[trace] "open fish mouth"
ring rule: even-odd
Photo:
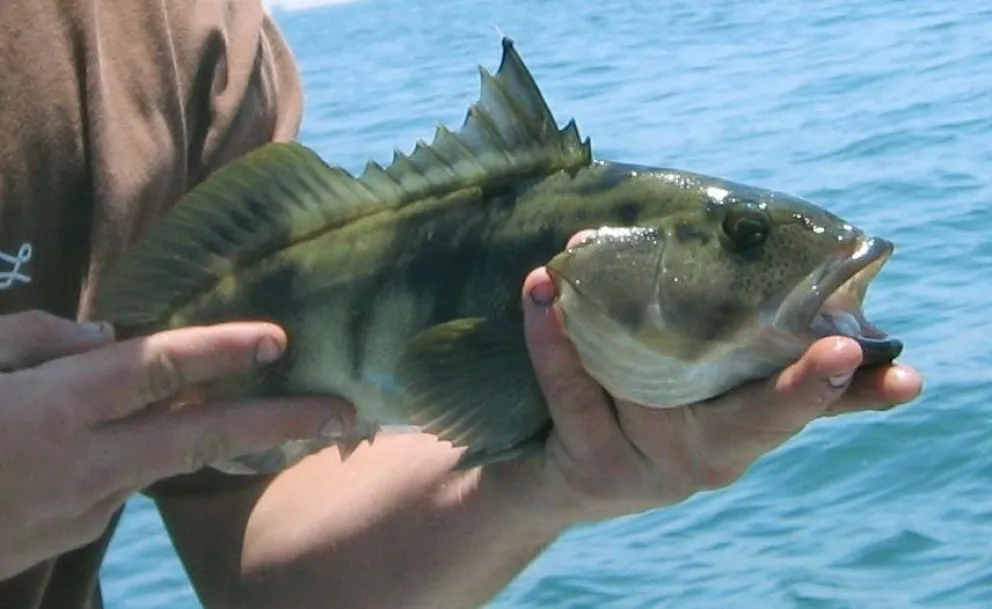
[[[850,256],[826,265],[790,296],[791,306],[783,307],[791,310],[796,329],[806,329],[816,338],[840,335],[851,337],[858,342],[863,351],[863,366],[891,363],[903,351],[903,343],[879,329],[867,320],[862,309],[864,299],[868,286],[890,257],[895,245],[884,239],[875,237],[858,239]]]

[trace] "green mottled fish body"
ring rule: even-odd
[[[411,155],[398,154],[386,169],[371,163],[359,178],[330,166],[299,144],[271,144],[228,165],[190,193],[112,272],[98,293],[98,314],[133,333],[241,319],[271,320],[285,328],[291,340],[285,357],[261,372],[212,386],[212,393],[226,397],[333,394],[355,404],[362,435],[371,436],[379,426],[414,426],[467,449],[461,467],[510,458],[541,446],[551,424],[524,345],[520,289],[525,273],[546,263],[556,282],[567,331],[587,369],[612,395],[659,408],[701,401],[787,366],[820,334],[847,333],[885,356],[897,355],[899,345],[865,322],[859,308],[868,283],[893,248],[887,241],[870,238],[827,211],[792,196],[688,172],[594,161],[573,123],[559,130],[539,91],[508,40],[504,42],[504,59],[495,77],[483,72],[482,94],[457,135],[441,127],[431,145],[420,143]],[[235,473],[279,470],[324,445],[317,438],[215,466]],[[580,244],[564,249],[569,236],[587,228],[600,228]]]

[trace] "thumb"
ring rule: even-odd
[[[559,436],[570,452],[589,452],[616,443],[623,438],[612,403],[601,386],[587,373],[574,346],[565,333],[561,318],[552,303],[555,295],[555,287],[546,269],[542,268],[533,271],[526,277],[523,288],[524,295],[523,302],[526,341],[533,366]]]
[[[0,316],[0,371],[11,371],[31,367],[53,359],[90,350],[114,341],[113,328],[107,324],[97,323],[80,323],[39,310],[31,310],[12,314]]]
[[[355,410],[349,403],[338,397],[214,402],[148,417],[121,421],[116,426],[125,428],[133,459],[144,464],[139,475],[139,487],[166,477],[190,472],[220,461],[265,451],[292,440],[306,442],[304,455],[332,445],[349,435],[355,426]],[[288,464],[276,460],[272,463],[265,463],[266,469],[280,470]]]

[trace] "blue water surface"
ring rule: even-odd
[[[935,607],[992,608],[992,416],[992,238],[992,4],[975,2],[724,0],[429,0],[361,0],[276,13],[302,67],[309,104],[301,138],[330,160],[357,172],[369,158],[387,163],[395,146],[408,151],[418,138],[430,138],[437,122],[457,127],[478,90],[477,63],[495,69],[499,61],[498,28],[515,39],[561,123],[574,116],[598,157],[685,168],[801,194],[898,243],[898,252],[876,283],[867,306],[873,320],[906,340],[905,360],[921,369],[928,381],[924,397],[908,408],[818,422],[758,464],[733,488],[699,496],[679,506],[574,530],[563,537],[492,602],[491,607],[632,607],[816,609]],[[152,506],[141,498],[130,503],[103,570],[108,608],[199,607]]]

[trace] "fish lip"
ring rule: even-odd
[[[809,335],[813,340],[832,335],[844,335],[854,339],[861,346],[863,353],[862,366],[889,363],[902,352],[903,344],[900,340],[885,333],[867,321],[862,310],[862,303],[868,286],[894,252],[894,244],[884,238],[860,236],[852,241],[852,247],[848,255],[824,265],[790,294],[779,311],[778,319],[788,322],[783,327],[790,327],[798,333]],[[843,322],[836,321],[843,316]],[[857,329],[851,329],[856,323]]]

